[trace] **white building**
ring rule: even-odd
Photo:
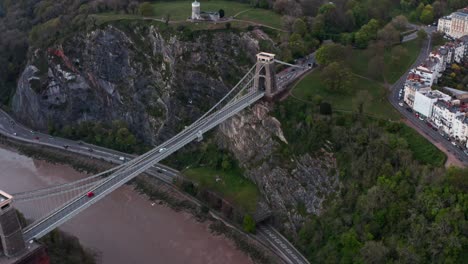
[[[412,108],[414,104],[414,100],[416,91],[430,91],[432,82],[429,80],[418,74],[417,74],[415,69],[412,69],[408,75],[404,85],[404,102]]]
[[[432,116],[433,108],[434,104],[439,100],[448,101],[452,98],[450,96],[436,90],[432,91],[427,91],[423,92],[419,91],[416,91],[413,109],[421,115],[425,117],[430,117]]]
[[[200,15],[200,3],[195,0],[192,4],[192,12],[191,19],[194,20],[199,20],[201,18]]]
[[[455,118],[459,112],[460,109],[458,105],[451,103],[453,102],[440,100],[434,104],[432,114],[431,120],[436,124],[438,128],[447,134],[452,135],[453,122]]]
[[[455,12],[448,16],[439,19],[438,24],[438,31],[443,32],[448,35],[454,38],[459,38],[465,36],[463,35],[468,35],[468,8],[464,8]]]
[[[451,33],[451,29],[452,19],[450,15],[449,16],[443,17],[438,20],[438,24],[437,31],[445,33],[445,34],[449,34],[450,31]]]
[[[468,119],[464,114],[460,114],[454,118],[453,125],[453,131],[452,135],[453,137],[461,142],[466,142],[468,137]]]

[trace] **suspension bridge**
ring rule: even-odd
[[[103,198],[107,195],[194,140],[202,140],[203,134],[234,115],[263,98],[272,99],[285,88],[277,84],[277,80],[275,76],[275,62],[290,66],[302,68],[296,65],[292,65],[275,59],[275,54],[260,52],[257,56],[257,62],[225,96],[209,110],[189,126],[168,140],[144,154],[116,167],[92,176],[72,182],[43,189],[14,194],[10,196],[0,191],[0,236],[5,256],[14,256],[20,254],[24,249],[26,243],[42,237],[79,213]],[[12,213],[14,207],[25,213],[33,221],[23,229],[13,221],[18,219]]]

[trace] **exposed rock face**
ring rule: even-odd
[[[247,169],[246,176],[255,182],[275,214],[279,215],[285,228],[293,235],[303,223],[305,213],[320,214],[323,202],[329,194],[336,191],[339,187],[336,162],[332,154],[323,151],[316,157],[307,154],[293,158],[289,157],[285,158],[280,152],[281,144],[288,144],[282,132],[280,122],[268,114],[270,106],[265,103],[253,106],[251,110],[247,110],[221,124],[218,135],[218,144],[229,149],[236,157],[240,161],[240,165]]]
[[[157,28],[142,26],[133,28],[131,32],[111,26],[86,33],[78,33],[63,43],[45,50],[36,50],[19,81],[17,90],[13,100],[12,109],[17,118],[33,128],[46,130],[49,123],[59,126],[75,124],[85,120],[108,122],[115,120],[125,120],[130,126],[131,130],[149,143],[155,143],[169,137],[200,115],[223,96],[234,83],[246,73],[259,49],[256,33],[208,32],[198,32],[196,37],[185,40],[180,32],[167,32],[163,35]]]
[[[196,36],[188,38],[179,32],[162,33],[153,27],[135,27],[130,31],[109,26],[87,33],[79,33],[64,42],[46,50],[36,50],[21,76],[13,102],[12,109],[17,118],[32,128],[46,130],[49,123],[59,126],[74,124],[84,121],[109,122],[113,120],[123,120],[130,124],[131,130],[149,143],[158,143],[173,135],[216,103],[247,71],[254,61],[255,55],[258,51],[258,39],[269,40],[267,35],[258,30],[248,33],[216,32],[198,32]],[[279,215],[288,230],[293,234],[304,221],[304,213],[320,213],[325,196],[338,187],[334,157],[324,151],[317,157],[306,155],[285,159],[281,153],[281,147],[288,142],[282,132],[280,122],[269,115],[270,107],[267,103],[261,103],[221,124],[217,137],[219,144],[232,152],[247,171],[245,176],[255,182],[275,214]]]

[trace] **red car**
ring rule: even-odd
[[[89,192],[85,195],[90,198],[94,196],[94,193],[93,192]]]
[[[41,139],[37,136],[33,138],[36,140],[38,140]]]

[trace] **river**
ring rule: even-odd
[[[107,264],[154,263],[201,263],[207,264],[214,263],[253,263],[243,252],[235,248],[233,242],[222,236],[213,235],[209,230],[208,223],[201,223],[196,221],[191,214],[183,212],[177,212],[163,205],[153,204],[143,196],[138,194],[129,186],[123,186],[72,219],[63,225],[61,229],[78,237],[82,245],[99,253],[99,263]],[[78,179],[86,176],[68,166],[52,164],[44,161],[35,160],[17,153],[0,147],[0,189],[10,193],[32,190]]]

